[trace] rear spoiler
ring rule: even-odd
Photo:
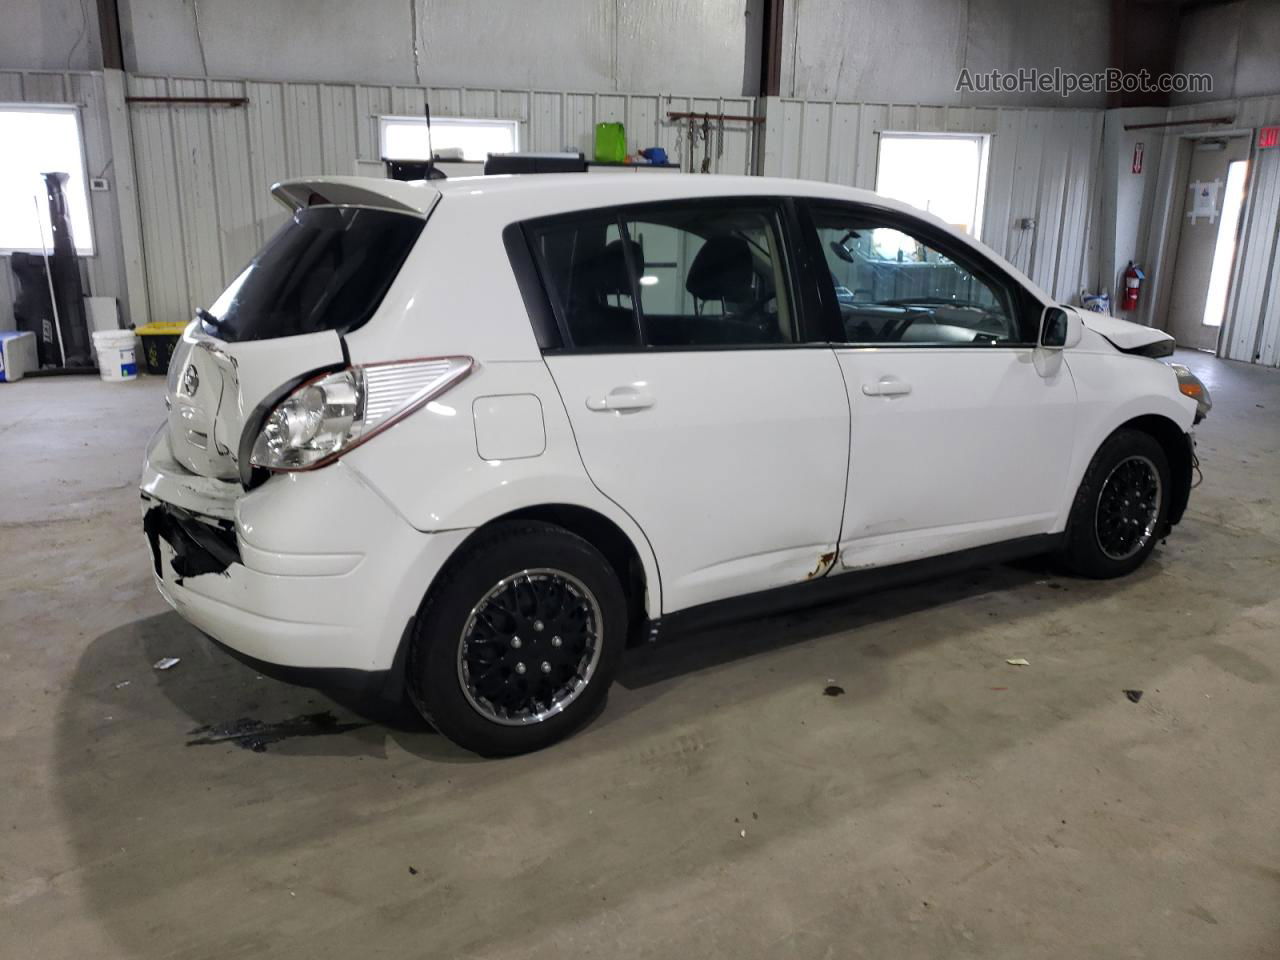
[[[271,189],[273,196],[292,211],[311,206],[324,205],[363,206],[411,214],[426,218],[440,198],[440,193],[427,181],[414,181],[410,182],[361,177],[313,177],[285,181],[275,184]]]

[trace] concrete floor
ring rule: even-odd
[[[1033,567],[993,569],[820,610],[701,633],[630,653],[605,714],[575,739],[535,756],[481,763],[420,726],[371,724],[317,693],[267,680],[218,651],[169,611],[152,587],[135,490],[141,447],[162,415],[160,381],[115,386],[78,378],[0,385],[0,449],[3,453],[0,571],[0,955],[27,958],[559,957],[1179,958],[1280,956],[1280,579],[1280,373],[1190,356],[1219,404],[1199,432],[1205,477],[1183,525],[1140,573],[1119,583],[1076,582]],[[261,754],[226,743],[189,747],[193,729],[245,717],[270,723],[330,709],[339,726],[271,743]],[[150,666],[165,655],[182,662],[163,674]]]

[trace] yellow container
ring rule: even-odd
[[[188,324],[180,322],[154,322],[137,327],[135,332],[142,337],[142,350],[145,368],[148,374],[164,375],[167,371],[168,366],[179,339]]]
[[[154,335],[181,335],[187,326],[185,322],[153,322],[137,327],[134,331],[139,335],[143,336]]]

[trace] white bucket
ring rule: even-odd
[[[106,331],[95,331],[92,335],[94,347],[97,354],[101,379],[110,382],[126,381],[136,379],[137,373],[136,336],[132,330],[110,330]]]

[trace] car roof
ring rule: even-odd
[[[917,214],[916,209],[866,190],[816,181],[739,175],[712,175],[631,171],[607,174],[559,173],[479,176],[438,180],[402,181],[368,177],[317,176],[276,183],[272,192],[285,203],[302,207],[310,195],[318,193],[336,203],[377,204],[380,198],[390,207],[427,215],[439,199],[483,198],[544,207],[549,212],[671,199],[726,196],[776,196],[821,197],[866,203]]]
[[[790,197],[821,198],[880,207],[931,223],[1022,279],[1044,304],[1054,300],[1019,270],[993,250],[930,213],[867,190],[819,181],[752,176],[620,171],[608,173],[569,173],[497,175],[422,181],[407,181],[361,177],[314,177],[282,182],[271,189],[278,199],[295,209],[308,204],[313,193],[332,203],[384,207],[428,217],[438,204],[460,214],[468,225],[501,228],[510,223],[563,213],[643,203],[706,197]]]
[[[640,171],[604,174],[594,173],[526,174],[460,178],[432,182],[443,196],[473,195],[477,187],[488,193],[503,195],[529,194],[563,198],[585,193],[594,202],[614,202],[619,204],[661,198],[679,199],[722,196],[847,196],[865,201],[884,200],[871,192],[817,181],[755,176],[644,172]]]

